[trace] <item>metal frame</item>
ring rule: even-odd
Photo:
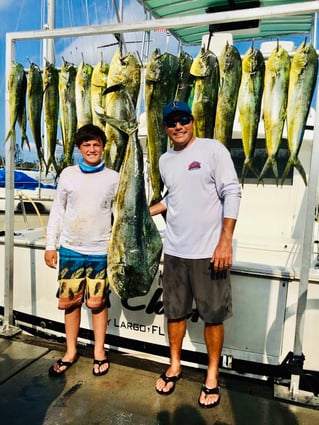
[[[58,29],[48,29],[36,31],[6,33],[6,81],[7,81],[11,64],[15,56],[15,42],[21,40],[42,39],[47,40],[63,37],[90,36],[94,35],[146,31],[157,29],[169,29],[185,27],[196,27],[206,24],[216,24],[230,21],[234,22],[257,19],[319,12],[319,0],[315,1],[289,4],[289,8],[285,5],[265,7],[250,9],[248,14],[246,10],[241,10],[193,16],[184,16],[180,18],[159,19],[128,23],[122,23],[107,25],[77,27]],[[302,346],[304,331],[304,318],[307,301],[308,282],[312,251],[312,237],[314,218],[314,213],[317,201],[317,188],[319,168],[319,163],[317,159],[319,155],[319,93],[317,93],[316,112],[310,172],[308,182],[306,216],[302,249],[302,258],[294,346],[294,356],[298,361],[302,356]],[[5,241],[5,312],[2,332],[10,335],[10,327],[13,327],[13,282],[14,246],[14,146],[12,139],[6,143],[6,205],[5,222],[6,226]],[[292,374],[290,390],[287,398],[296,399],[299,388],[299,379],[302,367]],[[6,104],[6,130],[9,130],[9,94],[7,89],[5,98]]]

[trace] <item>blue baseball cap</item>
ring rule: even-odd
[[[187,103],[180,101],[172,101],[166,105],[163,109],[163,118],[164,122],[171,114],[178,112],[181,112],[186,114],[192,116],[192,112],[190,108]]]

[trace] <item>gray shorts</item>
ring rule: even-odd
[[[231,284],[228,270],[225,277],[216,279],[212,274],[210,268],[210,258],[206,259],[186,259],[164,254],[164,260],[163,283],[163,295],[164,313],[168,320],[176,320],[185,318],[192,313],[193,299],[195,301],[199,316],[205,323],[214,324],[220,324],[226,319],[232,316],[232,307]]]

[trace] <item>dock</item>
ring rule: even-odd
[[[311,425],[319,423],[319,408],[304,406],[274,398],[274,391],[272,383],[263,380],[229,374],[220,372],[221,400],[220,405],[212,409],[203,409],[198,406],[197,400],[204,377],[203,370],[183,366],[183,378],[178,382],[174,393],[169,396],[161,396],[155,392],[155,382],[160,373],[164,371],[167,366],[156,362],[109,350],[110,370],[105,376],[95,377],[92,373],[92,346],[79,346],[79,360],[63,376],[56,378],[49,377],[48,370],[52,363],[64,354],[64,342],[57,342],[20,333],[10,338],[0,337],[0,424],[21,425],[53,425],[57,424],[74,425],[242,425]]]

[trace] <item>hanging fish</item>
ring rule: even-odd
[[[111,86],[106,89],[106,114],[115,119],[120,120],[131,121],[135,116],[135,108],[129,92],[123,84],[116,84],[118,85]],[[120,171],[124,158],[128,140],[128,134],[115,127],[112,126],[106,122],[105,131],[107,141],[104,152],[105,163],[108,167],[117,171]]]
[[[43,101],[45,125],[46,137],[48,149],[48,154],[49,154],[46,165],[46,173],[48,173],[52,164],[58,176],[60,172],[59,167],[55,159],[55,155],[57,140],[57,132],[59,109],[59,74],[53,63],[46,62],[43,75]]]
[[[45,164],[43,148],[42,143],[42,133],[41,129],[43,101],[43,83],[42,74],[40,68],[35,63],[31,63],[28,75],[27,86],[28,119],[30,127],[33,137],[40,165],[40,169],[42,169],[42,165]]]
[[[109,65],[104,62],[102,57],[101,60],[94,66],[92,74],[91,83],[91,98],[92,114],[93,124],[99,126],[103,131],[105,127],[105,123],[101,117],[94,112],[101,108],[105,111],[105,91],[107,87],[107,80],[109,69]]]
[[[241,80],[242,70],[241,55],[235,47],[227,43],[223,49],[219,58],[219,68],[220,80],[217,105],[216,114],[214,137],[229,148],[232,137],[233,129],[233,125],[236,109],[239,89]]]
[[[153,205],[162,199],[162,194],[163,184],[160,176],[158,162],[162,153],[166,152],[168,140],[163,126],[162,115],[162,111],[165,105],[175,98],[177,84],[178,62],[177,57],[169,53],[161,53],[160,49],[155,49],[152,54],[147,64],[145,74],[145,108],[147,120],[147,140],[148,154],[150,165],[150,173],[153,195],[150,204]]]
[[[115,52],[111,61],[108,74],[107,81],[107,87],[113,86],[118,84],[122,84],[128,92],[132,100],[135,109],[136,106],[140,89],[141,73],[141,65],[139,61],[133,53],[129,53],[122,55],[120,47]],[[107,98],[105,102],[108,102]]]
[[[141,68],[140,64],[134,55],[129,53],[123,56],[121,54],[121,49],[117,49],[110,64],[107,81],[107,88],[104,93],[106,95],[105,102],[105,109],[106,115],[118,120],[127,120],[131,121],[135,116],[135,109],[140,88]],[[104,156],[106,164],[109,168],[119,171],[121,167],[124,157],[128,139],[128,135],[107,123],[105,125],[105,132],[107,139]]]
[[[194,78],[190,73],[190,70],[193,60],[192,56],[186,52],[180,51],[178,58],[179,65],[178,72],[178,80],[176,93],[175,100],[182,101],[188,103],[191,92],[193,86]]]
[[[91,65],[84,62],[83,55],[82,60],[77,70],[76,78],[75,83],[75,95],[76,107],[77,127],[78,129],[85,125],[92,123],[92,117],[91,94],[91,81],[93,69]]]
[[[65,168],[65,167],[73,164],[74,140],[77,128],[76,106],[75,93],[75,83],[77,72],[77,67],[73,64],[64,60],[59,77],[59,90],[60,112],[60,117],[62,133],[64,155],[62,167]]]
[[[258,177],[258,173],[253,164],[253,157],[255,149],[259,125],[262,99],[264,84],[264,79],[265,65],[263,56],[260,50],[254,48],[254,46],[251,46],[242,59],[242,76],[238,96],[238,104],[239,118],[242,136],[242,142],[245,158],[241,175],[242,186],[244,183],[244,179],[249,169]]]
[[[311,43],[306,43],[306,39],[297,49],[292,59],[291,64],[289,80],[287,112],[287,130],[288,146],[290,154],[288,161],[282,176],[281,184],[283,184],[288,174],[292,167],[296,167],[303,179],[306,186],[307,180],[305,171],[298,157],[298,155],[303,139],[306,123],[317,78],[318,68],[318,59],[316,51]]]
[[[192,107],[192,113],[194,117],[194,133],[197,137],[212,138],[214,131],[219,81],[219,67],[216,55],[212,52],[203,48],[202,47],[198,54],[195,58],[191,66],[190,72],[194,77],[194,89]]]
[[[276,158],[281,142],[284,125],[286,118],[286,112],[288,93],[290,62],[289,54],[284,48],[280,46],[278,41],[277,47],[273,51],[266,62],[264,86],[263,117],[264,121],[266,148],[268,157],[263,167],[257,182],[261,181],[267,170],[271,167],[277,182],[278,176],[278,170]]]
[[[137,123],[135,119],[131,122],[125,121],[119,121],[106,117],[107,122],[128,134],[129,138],[125,157],[122,167],[118,191],[114,206],[114,222],[112,228],[112,232],[108,247],[108,259],[107,274],[111,287],[120,298],[130,298],[142,296],[148,293],[158,269],[162,250],[162,242],[160,234],[150,214],[146,198],[143,165],[143,152],[137,134]]]
[[[8,82],[9,99],[10,115],[10,128],[6,137],[6,142],[11,136],[13,139],[13,144],[15,147],[16,141],[16,134],[15,127],[17,122],[21,130],[21,148],[23,148],[25,141],[30,151],[30,146],[28,138],[26,132],[26,125],[27,121],[26,116],[26,100],[27,80],[25,71],[23,65],[19,63],[15,62],[11,66],[9,73]]]

